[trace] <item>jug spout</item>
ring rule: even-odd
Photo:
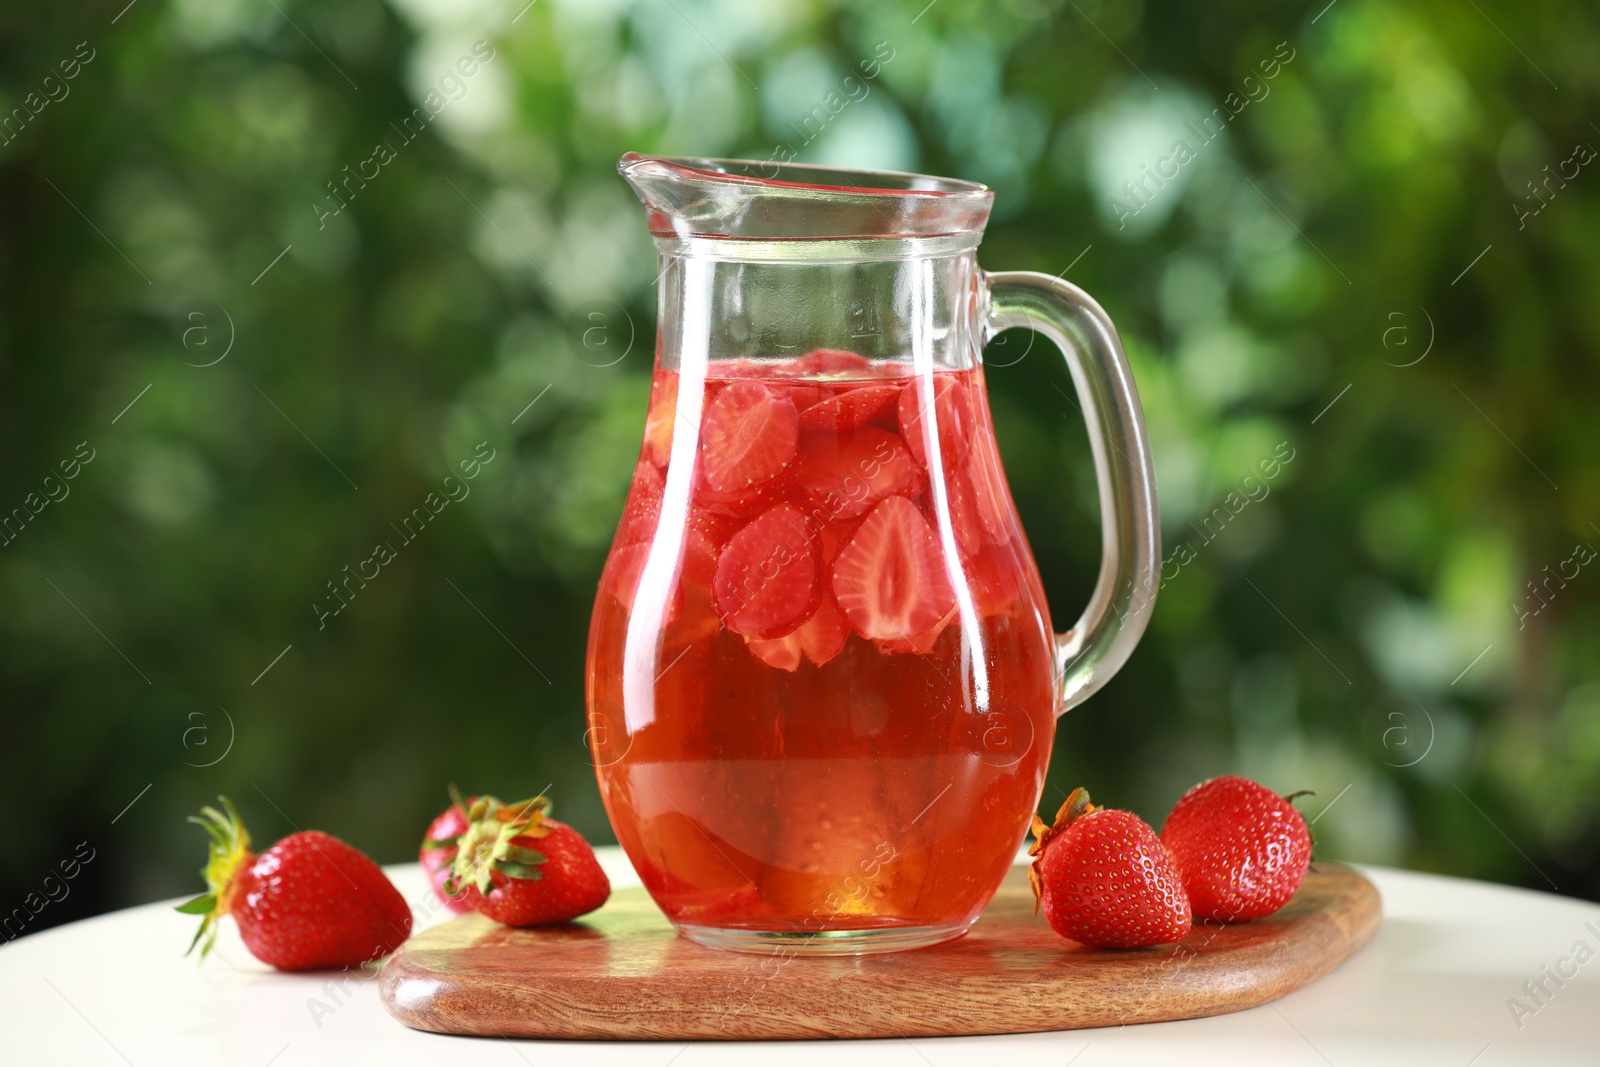
[[[969,237],[974,247],[980,238],[992,204],[993,192],[981,184],[924,175],[724,159],[653,157],[630,152],[621,158],[618,168],[645,206],[650,231],[658,240],[710,237],[764,241],[878,238]]]
[[[994,194],[976,183],[928,176],[734,160],[665,158],[628,153],[618,167],[643,204],[659,258],[658,359],[664,369],[696,368],[715,360],[793,361],[817,349],[847,350],[862,361],[914,360],[919,366],[970,367],[982,342],[969,331],[978,295],[976,253]]]

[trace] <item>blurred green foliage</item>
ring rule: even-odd
[[[809,161],[960,175],[997,189],[985,265],[1065,274],[1098,296],[1121,326],[1150,420],[1170,563],[1148,638],[1117,681],[1062,721],[1046,808],[1076,782],[1157,822],[1185,786],[1214,773],[1248,773],[1284,791],[1310,787],[1321,852],[1600,896],[1600,566],[1572,566],[1576,544],[1600,545],[1600,471],[1594,446],[1600,341],[1600,167],[1574,164],[1574,145],[1599,146],[1600,23],[1575,2],[1395,5],[1021,0],[889,4],[472,0],[180,0],[132,5],[20,4],[0,12],[0,211],[0,507],[28,509],[0,549],[0,702],[5,718],[0,903],[9,911],[81,839],[99,850],[91,874],[35,925],[194,888],[202,838],[182,818],[221,791],[238,799],[260,840],[316,825],[391,861],[407,859],[449,782],[511,796],[551,784],[559,815],[596,840],[611,840],[583,745],[581,699],[587,613],[644,423],[657,269],[638,206],[612,168],[624,150],[769,158],[785,143]],[[1067,625],[1091,588],[1100,550],[1089,453],[1060,361],[1015,333],[991,347],[990,387],[1007,468],[1058,616]],[[390,532],[483,442],[495,458],[410,543]],[[572,339],[595,301],[626,309],[605,339],[628,354],[608,367]],[[401,547],[377,578],[334,602],[332,589],[383,540]],[[795,131],[832,90],[851,96],[809,143]],[[844,79],[883,42],[894,55],[863,93]],[[483,40],[493,58],[450,73]],[[82,441],[94,458],[61,481]]]

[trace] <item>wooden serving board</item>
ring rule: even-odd
[[[1346,868],[1318,864],[1286,907],[1267,919],[1232,926],[1198,925],[1177,944],[1135,951],[1090,950],[1057,936],[1034,911],[1024,869],[1015,868],[969,935],[933,948],[858,957],[769,956],[711,950],[680,937],[641,888],[618,891],[602,909],[578,923],[535,929],[509,929],[475,914],[418,933],[387,961],[381,975],[382,998],[389,1013],[413,1028],[444,1033],[532,1038],[685,1039],[784,1039],[967,1035],[1048,1031],[1219,1015],[1269,1002],[1330,972],[1371,937],[1382,918],[1378,892],[1366,878]]]

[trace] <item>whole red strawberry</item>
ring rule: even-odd
[[[1226,922],[1245,921],[1273,914],[1294,895],[1310,863],[1311,841],[1306,821],[1289,801],[1256,782],[1234,775],[1207,780],[1190,789],[1174,806],[1161,835],[1179,868],[1196,917]]]
[[[453,895],[444,890],[445,883],[451,878],[452,867],[458,851],[457,841],[468,829],[466,809],[476,798],[464,801],[452,790],[452,805],[430,822],[419,850],[419,860],[438,898],[449,911],[460,914],[471,912],[474,907],[459,892]]]
[[[280,970],[297,971],[351,967],[389,954],[409,936],[412,925],[411,909],[377,864],[353,847],[319,830],[293,833],[257,856],[250,849],[251,840],[230,800],[221,797],[222,811],[208,806],[189,820],[203,826],[212,838],[207,865],[202,872],[211,891],[177,908],[181,912],[205,916],[189,951],[203,941],[202,958],[211,950],[221,917],[232,915],[247,948],[256,958]]]
[[[1093,806],[1086,790],[1078,788],[1065,801],[1051,827],[1034,817],[1030,882],[1052,928],[1061,935],[1091,947],[1136,948],[1172,942],[1183,938],[1191,927],[1191,911],[1177,871],[1160,839],[1147,824],[1130,812]]]
[[[570,921],[601,906],[609,897],[610,885],[590,846],[574,829],[548,817],[550,802],[543,797],[506,805],[492,796],[479,797],[467,808],[468,830],[459,839],[452,879],[445,884],[445,892],[458,892],[475,910],[496,921],[513,926],[531,926]]]

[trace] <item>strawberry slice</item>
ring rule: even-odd
[[[770,379],[765,383],[770,388],[787,396],[795,405],[797,411],[802,412],[822,401],[829,395],[829,390],[822,385],[802,380]]]
[[[647,561],[650,549],[648,541],[628,544],[620,544],[614,547],[608,557],[600,579],[600,586],[618,601],[625,611],[631,612],[640,577]]]
[[[674,576],[675,587],[667,619],[669,623],[700,615],[710,618],[712,614],[711,591],[719,551],[738,520],[691,508],[684,535],[680,565]],[[658,494],[645,536],[637,538],[624,537],[629,521],[625,512],[624,525],[607,560],[599,585],[631,612],[641,576],[652,546],[660,499]]]
[[[1024,579],[1021,560],[1017,556],[1014,549],[1004,546],[991,546],[964,560],[965,571],[977,613],[983,617],[1006,614],[1013,608],[1021,592]]]
[[[792,673],[798,670],[804,656],[797,631],[784,637],[767,640],[757,640],[747,639],[748,647],[753,654],[770,667]]]
[[[859,517],[890,495],[911,492],[921,481],[921,471],[901,439],[895,434],[874,426],[839,434],[807,434],[801,460],[794,477],[820,521],[831,522]]]
[[[917,643],[945,622],[956,601],[945,571],[944,560],[936,539],[921,511],[905,497],[892,496],[877,505],[833,563],[832,588],[837,602],[856,632],[873,641]]]
[[[681,562],[676,578],[676,586],[666,620],[666,629],[662,632],[664,663],[669,662],[676,652],[665,652],[667,646],[695,645],[713,637],[720,627],[714,608],[712,590],[719,548],[703,530],[695,527],[692,523],[685,533]]]
[[[794,460],[798,438],[798,414],[791,399],[753,380],[734,380],[721,389],[707,407],[701,426],[701,465],[705,483],[716,493],[736,493],[764,484],[784,472]]]
[[[802,511],[791,504],[781,504],[763,513],[730,538],[718,557],[712,588],[716,610],[726,628],[747,637],[764,640],[788,636],[814,612],[821,591],[820,566],[815,543]]]
[[[879,651],[884,654],[907,653],[926,655],[932,651],[940,637],[957,614],[957,608],[953,607],[933,627],[911,638],[892,638],[878,642]]]
[[[965,385],[951,373],[937,373],[933,376],[932,399],[926,395],[926,382],[920,378],[904,386],[898,403],[898,418],[902,436],[920,465],[927,465],[926,437],[936,427],[939,435],[941,462],[950,469],[965,459],[973,434],[975,417],[971,398]]]
[[[664,490],[664,477],[650,461],[640,461],[636,467],[630,492],[621,519],[616,539],[617,544],[628,544],[651,540],[659,521]]]
[[[691,504],[686,525],[692,534],[699,534],[710,547],[710,553],[713,559],[740,525],[738,520],[712,510],[704,509]]]
[[[716,563],[721,549],[703,529],[690,526],[685,532],[682,553],[682,564],[677,578],[681,586],[698,586],[707,588],[714,582]]]
[[[676,421],[676,409],[678,374],[671,371],[658,370],[653,377],[650,401],[645,429],[643,451],[645,457],[659,468],[665,468],[670,457],[671,444]]]
[[[729,492],[720,492],[712,489],[706,482],[703,474],[694,487],[693,506],[707,513],[741,521],[747,521],[766,508],[779,501],[788,478],[780,477],[760,486]]]
[[[1001,476],[987,463],[973,462],[967,469],[951,471],[945,481],[952,523],[962,554],[969,555],[980,551],[987,545],[1005,545],[1011,541],[1013,523]]]
[[[972,448],[968,471],[977,518],[982,527],[985,539],[990,545],[1005,545],[1011,540],[1013,527],[1011,508],[1002,470],[991,442],[975,442]]]
[[[821,552],[821,557],[824,567],[831,566],[839,553],[854,535],[859,524],[854,522],[823,523],[818,530],[818,539]],[[812,517],[820,522],[822,517],[814,512]]]
[[[842,652],[850,631],[849,623],[838,607],[832,594],[825,591],[816,613],[796,632],[806,658],[820,668]]]
[[[983,521],[979,513],[979,507],[972,484],[966,473],[958,469],[950,473],[945,482],[945,486],[951,520],[959,550],[965,556],[981,551],[986,543]]]
[[[838,349],[819,348],[808,353],[797,361],[794,367],[797,373],[806,376],[838,376],[859,374],[871,367],[871,361],[856,353]]]
[[[854,430],[876,419],[893,402],[899,399],[900,387],[885,384],[861,387],[838,392],[802,410],[799,417],[801,430]]]
[[[790,672],[797,671],[803,657],[820,668],[841,652],[849,634],[849,624],[834,602],[833,596],[825,592],[813,616],[787,637],[767,641],[749,640],[750,650],[770,666]]]
[[[674,608],[674,618],[697,613],[709,622],[711,631],[717,630],[711,587],[714,582],[717,562],[723,547],[740,524],[739,520],[691,507],[687,520],[684,541],[682,566],[679,577],[681,603]]]

